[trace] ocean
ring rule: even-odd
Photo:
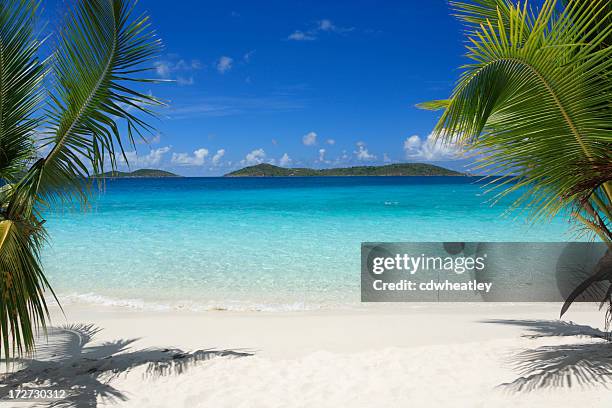
[[[271,311],[344,307],[359,303],[361,242],[468,241],[571,241],[573,236],[566,218],[558,217],[546,223],[530,225],[520,213],[505,214],[514,197],[504,198],[493,207],[490,201],[494,198],[478,178],[457,177],[316,177],[312,178],[185,178],[108,180],[102,193],[95,196],[89,211],[57,210],[45,214],[51,241],[42,253],[45,271],[61,302],[85,302],[156,310],[171,309],[204,310],[214,309]]]

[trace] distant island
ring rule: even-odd
[[[285,168],[265,163],[251,166],[226,174],[225,177],[301,177],[324,176],[463,176],[465,174],[441,167],[429,164],[417,163],[393,164],[380,166],[361,166],[341,168],[321,169],[299,168]]]
[[[106,172],[100,175],[93,176],[93,178],[157,178],[176,177],[180,177],[180,176],[170,172],[156,169],[140,169],[132,172],[124,172],[118,171]]]

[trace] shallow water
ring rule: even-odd
[[[333,307],[359,302],[360,268],[360,242],[369,241],[567,241],[572,239],[568,223],[562,216],[544,224],[530,225],[519,215],[502,216],[513,198],[506,198],[493,207],[487,201],[492,198],[475,178],[455,177],[334,177],[330,178],[204,178],[126,179],[107,181],[105,192],[97,198],[90,212],[58,211],[47,214],[51,243],[43,252],[43,261],[50,280],[63,302],[81,301],[149,308],[178,308],[201,309],[217,308],[269,310]]]

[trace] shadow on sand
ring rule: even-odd
[[[48,390],[68,390],[66,398],[39,402],[38,406],[53,407],[96,407],[98,398],[107,401],[125,401],[129,399],[122,392],[110,385],[110,381],[136,367],[146,365],[146,376],[151,378],[168,375],[179,375],[198,363],[217,357],[234,358],[252,356],[253,352],[241,350],[206,349],[188,353],[178,349],[146,349],[131,351],[130,347],[137,339],[117,340],[94,346],[88,345],[100,329],[92,325],[81,324],[49,329],[48,342],[43,339],[37,349],[35,358],[15,360],[16,370],[0,376],[0,398],[6,398],[11,389],[41,387]]]
[[[578,386],[584,387],[601,386],[608,387],[612,382],[612,343],[605,341],[607,333],[589,326],[575,324],[571,322],[539,320],[486,320],[485,323],[499,324],[519,326],[530,330],[531,334],[523,336],[530,338],[576,336],[590,339],[590,341],[578,344],[568,344],[540,347],[523,351],[511,357],[510,364],[519,372],[520,377],[511,382],[500,384],[500,388],[513,392],[532,391],[543,388],[567,387]]]

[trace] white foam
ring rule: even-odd
[[[321,309],[330,307],[331,305],[326,306],[322,304],[299,302],[275,303],[262,303],[242,301],[219,301],[197,302],[186,300],[180,300],[169,302],[158,302],[148,301],[141,299],[125,299],[109,297],[94,293],[71,293],[58,295],[61,305],[78,304],[83,304],[110,307],[116,307],[149,311],[236,311],[279,312],[304,311]],[[331,308],[337,308],[341,305],[335,305]],[[349,307],[348,303],[345,307]]]

